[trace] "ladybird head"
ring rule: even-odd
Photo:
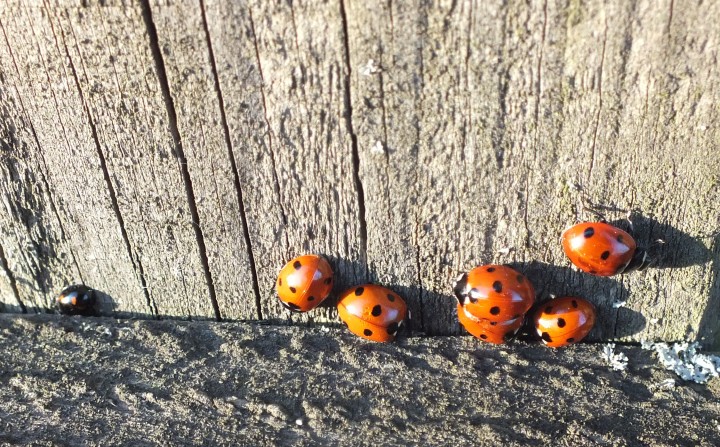
[[[469,292],[468,279],[468,274],[463,272],[457,279],[453,289],[454,294],[460,304],[463,305],[465,301],[466,297]]]

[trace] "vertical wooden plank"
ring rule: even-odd
[[[338,3],[311,1],[299,3],[253,2],[248,6],[232,2],[208,2],[206,6],[207,21],[218,72],[231,138],[245,195],[248,224],[256,261],[263,317],[272,319],[289,318],[300,321],[326,321],[334,319],[335,309],[327,305],[308,314],[292,315],[279,305],[274,293],[274,285],[279,268],[292,257],[305,252],[316,252],[329,256],[336,270],[336,291],[365,280],[363,227],[354,175],[352,138],[346,117],[348,113],[342,24]]]
[[[405,7],[385,1],[359,2],[345,0],[348,39],[352,71],[351,94],[353,109],[352,120],[356,135],[360,166],[360,175],[365,191],[365,207],[367,226],[367,260],[371,279],[388,285],[405,297],[412,315],[411,327],[416,330],[422,329],[423,314],[422,309],[423,299],[428,293],[421,285],[418,245],[418,233],[421,229],[418,220],[418,153],[421,112],[421,58],[419,37],[426,8],[420,4],[409,4]]]
[[[32,163],[32,171],[47,183],[48,199],[52,204],[30,211],[33,216],[41,217],[41,211],[53,208],[58,220],[57,233],[61,224],[68,242],[68,249],[58,245],[57,251],[46,259],[41,259],[36,267],[29,266],[10,267],[16,277],[21,295],[23,284],[33,284],[25,275],[38,276],[37,269],[50,269],[59,279],[50,281],[45,278],[37,281],[41,294],[31,285],[27,295],[35,295],[27,301],[39,308],[52,307],[52,297],[63,288],[66,279],[79,280],[108,294],[124,313],[149,314],[150,310],[142,296],[142,291],[124,243],[99,162],[90,127],[83,110],[83,103],[67,74],[69,67],[50,29],[47,14],[41,7],[25,7],[13,3],[2,17],[3,40],[0,47],[5,85],[10,86],[22,110],[15,110],[20,116],[27,115],[28,127],[20,139],[29,152],[28,162]],[[42,223],[52,228],[52,217]],[[14,260],[24,248],[18,246]],[[70,275],[75,267],[78,275]],[[32,137],[27,133],[31,129]]]
[[[0,302],[4,304],[6,311],[43,311],[53,305],[54,295],[66,285],[81,279],[66,237],[51,197],[46,178],[46,170],[37,161],[38,149],[32,131],[28,128],[26,116],[16,88],[10,83],[12,62],[0,68],[1,85],[0,90],[0,177],[4,180],[0,185]],[[0,34],[1,40],[0,61],[5,62],[7,53],[4,36]]]
[[[207,248],[207,255],[222,318],[245,319],[256,319],[259,315],[256,305],[256,287],[249,245],[246,241],[245,219],[242,199],[242,187],[239,182],[230,140],[226,141],[224,113],[215,84],[213,60],[206,35],[201,2],[185,2],[169,6],[165,1],[153,1],[152,6],[152,19],[156,26],[164,64],[166,68],[170,90],[177,113],[179,131],[193,186],[198,192],[196,196],[201,225]]]
[[[198,318],[214,318],[216,314],[209,289],[211,278],[207,277],[202,260],[203,253],[194,227],[200,223],[193,220],[191,186],[183,176],[184,159],[181,148],[173,138],[172,108],[165,101],[141,5],[118,2],[91,3],[88,7],[74,6],[52,11],[52,22],[42,29],[56,37],[70,62],[71,72],[66,76],[76,82],[76,87],[84,99],[89,121],[93,127],[93,138],[105,162],[127,238],[137,265],[142,274],[148,300],[159,315]]]
[[[717,112],[710,104],[718,103],[712,81],[716,70],[712,61],[716,54],[706,36],[718,36],[718,25],[701,19],[713,12],[692,2],[673,11],[673,1],[608,4],[591,2],[570,15],[567,64],[565,70],[567,97],[564,112],[566,122],[579,122],[580,126],[566,126],[560,136],[560,145],[577,147],[580,154],[565,166],[567,178],[583,185],[593,200],[606,206],[638,211],[635,228],[639,243],[647,246],[656,238],[665,239],[664,257],[657,268],[616,278],[621,290],[615,294],[598,293],[606,302],[604,338],[677,340],[696,338],[701,321],[709,305],[718,298],[712,286],[717,274],[710,263],[712,238],[700,239],[699,235],[711,233],[716,226],[718,190],[713,185],[720,166],[712,148],[719,135],[705,124],[717,118]],[[587,54],[602,45],[602,52],[593,60],[577,58],[576,54]],[[613,309],[606,306],[614,300],[627,302],[623,308]],[[611,213],[609,219],[623,219],[623,212]],[[696,149],[689,151],[676,150],[684,143]],[[679,26],[676,22],[695,23],[691,26]]]

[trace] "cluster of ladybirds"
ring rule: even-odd
[[[338,314],[350,331],[361,337],[375,341],[386,342],[394,340],[401,326],[408,315],[406,303],[399,295],[387,288],[374,284],[363,284],[348,289],[341,295],[337,304]],[[304,255],[291,260],[281,269],[277,282],[278,297],[283,306],[295,312],[306,312],[312,310],[328,297],[332,288],[334,273],[326,259],[318,255]]]
[[[470,334],[484,341],[499,344],[516,334],[523,324],[529,311],[532,325],[543,343],[550,347],[559,347],[578,342],[590,332],[596,320],[595,307],[583,297],[571,296],[554,298],[535,307],[535,291],[530,281],[521,273],[505,265],[482,265],[462,274],[455,284],[454,293],[458,300],[457,309],[459,321]],[[630,234],[605,222],[584,222],[565,229],[561,238],[563,249],[573,264],[584,272],[599,276],[610,276],[647,267],[650,261],[645,250],[639,249]],[[376,284],[363,284],[349,289],[342,293],[337,304],[339,317],[355,335],[374,341],[385,342],[394,340],[408,313],[404,300],[395,292]],[[277,292],[281,303],[291,311],[304,312],[312,310],[328,297],[332,288],[333,271],[326,259],[317,255],[303,255],[288,262],[281,270],[277,282]]]
[[[519,272],[505,265],[481,265],[460,276],[454,287],[459,321],[470,334],[484,341],[499,344],[516,334],[526,320],[528,312],[537,335],[549,347],[559,347],[581,341],[592,329],[596,316],[595,308],[589,301],[577,296],[558,297],[535,306],[535,291],[529,279]],[[605,222],[584,222],[564,230],[561,239],[563,249],[573,264],[583,271],[597,276],[610,276],[647,267],[650,261],[645,250],[639,249],[630,234]],[[351,288],[342,293],[337,304],[338,314],[349,330],[360,337],[379,342],[392,342],[409,314],[405,301],[394,291],[376,284],[363,284]],[[333,271],[325,257],[310,254],[294,258],[281,269],[276,283],[279,300],[287,309],[296,312],[307,312],[315,308],[329,296],[333,286]],[[96,291],[84,285],[73,285],[62,291],[56,302],[61,314],[96,315]]]

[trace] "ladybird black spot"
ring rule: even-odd
[[[585,238],[589,238],[593,236],[594,234],[594,228],[592,227],[588,227],[588,228],[584,230],[583,234]]]
[[[292,311],[296,312],[300,310],[300,307],[297,305],[293,303],[289,303],[287,302],[281,301],[281,304],[286,308]]]
[[[578,306],[578,304],[576,300],[572,300],[572,306],[575,308],[579,307]]]
[[[371,336],[373,334],[371,330],[367,329],[364,329],[363,334],[366,336]]]
[[[381,315],[382,311],[382,309],[380,305],[375,305],[372,309],[371,314],[376,317]]]
[[[364,291],[364,289],[363,287],[359,287],[355,289],[355,295],[358,296],[362,295]]]
[[[484,340],[487,339],[487,335],[486,334],[482,334],[481,333],[480,338]]]
[[[326,278],[324,282],[325,284],[329,284],[331,283],[333,278],[331,277],[327,277],[329,278]]]
[[[572,338],[568,338],[567,341],[569,343],[574,343],[575,339],[571,337]]]
[[[545,313],[549,314],[552,313],[552,306],[547,306],[545,309]]]
[[[565,327],[566,323],[564,319],[562,318],[558,318],[557,323],[558,327],[562,328]]]
[[[393,335],[395,335],[397,332],[399,328],[399,324],[398,322],[394,322],[390,324],[387,329],[388,334]]]
[[[620,243],[624,243],[624,239],[622,235],[620,233],[617,237],[617,241]]]
[[[524,280],[524,276],[520,274],[518,274],[516,278],[518,283],[522,283]]]
[[[502,283],[499,281],[495,281],[492,286],[495,291],[495,292],[499,293],[502,292]]]
[[[296,288],[292,287],[289,288],[292,293],[296,293]]]
[[[610,252],[609,251],[605,251],[601,254],[601,258],[604,260],[607,260],[609,257],[610,256]]]
[[[552,342],[552,340],[548,332],[543,332],[541,338],[546,342]]]
[[[500,308],[497,306],[495,306],[490,309],[490,313],[493,315],[498,315],[500,312]]]
[[[308,299],[308,301],[314,301],[315,299],[315,297],[313,296],[309,296]]]
[[[391,295],[393,294],[388,294],[387,297],[390,302],[394,302],[395,300],[395,296]]]
[[[488,269],[487,267],[487,272],[494,272],[496,269],[493,267],[489,267]]]
[[[296,270],[300,269],[302,265],[300,261],[295,261],[293,265],[293,266]]]

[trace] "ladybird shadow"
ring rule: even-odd
[[[26,310],[19,306],[7,303],[1,303],[0,301],[0,313],[8,313],[19,314],[26,313]]]
[[[587,341],[599,341],[617,339],[622,339],[640,332],[646,327],[646,319],[641,313],[623,306],[616,307],[612,305],[628,300],[629,291],[622,283],[611,277],[603,277],[595,276],[574,270],[569,267],[558,266],[536,261],[530,262],[517,262],[506,264],[527,276],[535,288],[536,296],[536,302],[532,309],[527,313],[527,317],[520,339],[525,340],[537,339],[532,329],[530,321],[534,312],[553,296],[557,297],[568,296],[578,296],[586,299],[596,306],[597,316],[595,326],[585,339]]]
[[[629,216],[633,224],[633,236],[636,240],[639,247],[647,247],[649,256],[654,259],[649,268],[656,268],[660,269],[685,267],[710,264],[711,277],[707,300],[703,314],[698,325],[697,338],[707,348],[716,350],[720,349],[720,320],[718,316],[720,308],[720,233],[699,235],[690,235],[672,226],[644,216],[640,213],[635,211]],[[629,221],[613,221],[613,225],[626,229]],[[654,243],[659,239],[664,240],[663,244]],[[703,243],[708,240],[710,244]]]
[[[702,241],[703,236],[693,236],[678,229],[669,224],[660,222],[652,218],[644,216],[640,212],[633,211],[629,218],[632,223],[632,230],[628,220],[617,220],[609,223],[631,233],[639,248],[646,249],[652,260],[649,268],[678,268],[705,264],[713,258],[711,251],[706,248]],[[660,239],[664,243],[657,243]]]
[[[115,300],[108,294],[102,291],[94,290],[96,301],[95,310],[97,314],[93,316],[113,317],[117,317],[116,306]],[[150,318],[151,317],[148,313],[147,317]]]
[[[712,278],[709,291],[709,297],[698,327],[698,338],[705,348],[720,352],[720,320],[718,316],[720,313],[720,233],[713,238],[712,248]]]

